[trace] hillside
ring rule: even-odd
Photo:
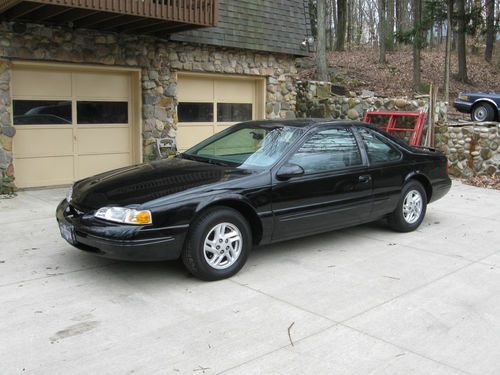
[[[334,83],[346,86],[349,90],[359,92],[363,90],[373,91],[378,96],[410,96],[413,92],[412,88],[413,58],[411,48],[406,47],[402,50],[387,53],[387,65],[378,64],[378,51],[374,49],[368,49],[329,53],[328,58]],[[468,54],[468,74],[470,83],[466,84],[460,82],[455,79],[455,75],[458,70],[457,57],[453,55],[452,60],[450,84],[450,102],[454,100],[460,91],[500,91],[500,72],[498,67],[484,61],[482,54],[476,56]],[[444,51],[422,51],[422,83],[427,84],[433,83],[439,87],[441,98],[442,92],[444,69]],[[315,69],[312,60],[302,62],[301,78],[306,79],[313,78]],[[495,61],[499,61],[498,47]]]

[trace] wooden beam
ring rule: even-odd
[[[11,20],[21,18],[30,13],[40,8],[45,6],[45,4],[36,3],[28,2],[23,2],[5,12],[5,18],[6,18]]]
[[[63,6],[56,6],[48,5],[46,6],[41,8],[36,10],[36,11],[31,12],[29,16],[30,18],[37,21],[37,22],[41,22],[69,11],[73,8],[69,7]]]
[[[166,31],[173,30],[178,31],[180,27],[182,29],[189,25],[177,23],[167,22],[162,22],[164,23],[155,26],[145,27],[138,29],[137,32],[143,34],[148,34],[155,33],[161,31]],[[188,26],[192,28],[192,25]]]
[[[131,24],[145,20],[143,18],[139,18],[135,16],[133,16],[123,15],[123,17],[117,18],[110,22],[106,22],[106,24],[101,27],[99,27],[100,29],[105,30],[114,29],[121,26]]]
[[[110,13],[106,12],[97,12],[99,13],[89,15],[89,16],[83,18],[76,22],[75,23],[74,27],[88,28],[103,22],[106,22],[113,19],[118,18],[123,16],[123,14]]]
[[[166,23],[164,22],[166,21],[157,21],[149,19],[141,19],[134,24],[130,24],[124,27],[118,28],[118,32],[128,33],[136,30],[139,29],[151,26],[153,26]]]
[[[55,21],[63,23],[75,22],[76,21],[97,13],[100,13],[97,11],[93,11],[85,9],[76,8],[68,7],[68,12],[64,14],[64,17],[59,18],[58,16],[52,17],[52,21]]]

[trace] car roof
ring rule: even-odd
[[[290,120],[282,119],[264,120],[260,120],[248,121],[240,124],[249,125],[259,126],[274,125],[278,125],[294,127],[303,128],[309,128],[319,126],[335,125],[348,126],[365,126],[368,124],[358,121],[336,119],[306,118],[301,119],[288,119]]]

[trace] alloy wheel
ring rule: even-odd
[[[416,190],[410,190],[406,195],[403,202],[403,216],[406,222],[410,224],[416,223],[419,219],[421,215],[423,206],[423,201],[422,196],[420,192]]]
[[[204,242],[203,252],[206,261],[212,268],[220,270],[225,269],[233,265],[240,256],[243,245],[243,241],[241,232],[234,224],[228,223],[221,223],[214,226],[208,233]]]

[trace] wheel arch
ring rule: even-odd
[[[252,232],[252,241],[255,246],[261,242],[263,234],[263,226],[261,220],[254,209],[250,204],[240,197],[224,197],[207,202],[198,206],[195,214],[195,218],[208,209],[216,207],[228,207],[237,211],[247,220]]]
[[[405,184],[411,180],[415,180],[421,183],[423,186],[426,192],[427,198],[427,203],[431,202],[433,192],[432,185],[429,179],[424,174],[416,172],[413,172],[408,175],[405,180]]]

